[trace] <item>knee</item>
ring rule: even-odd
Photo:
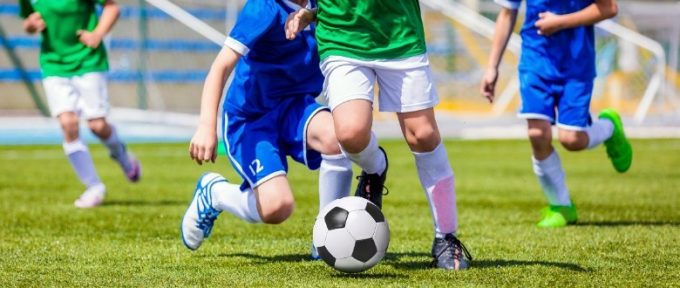
[[[327,135],[323,135],[320,140],[321,140],[321,144],[320,151],[322,154],[331,155],[336,155],[341,153],[341,150],[336,136],[334,133],[330,133]]]
[[[79,120],[77,116],[69,113],[65,113],[59,116],[59,121],[60,125],[66,136],[67,140],[73,140],[78,137],[79,124]]]
[[[95,119],[97,120],[92,120],[88,121],[88,126],[93,133],[98,134],[102,133],[106,128],[107,127],[107,123],[102,119]]]
[[[371,137],[370,127],[364,127],[357,125],[346,125],[337,128],[335,132],[337,139],[342,146],[345,150],[351,153],[358,153],[365,149],[369,142]],[[329,143],[328,146],[332,146]]]
[[[532,143],[548,143],[551,141],[551,137],[552,137],[551,133],[545,129],[534,128],[528,130],[528,136]]]
[[[412,130],[407,130],[405,133],[405,138],[411,150],[418,152],[423,152],[432,151],[438,146],[441,141],[437,130],[435,127],[427,126],[422,126]]]
[[[281,199],[267,199],[267,203],[265,205],[261,205],[261,217],[263,222],[269,224],[279,224],[283,222],[291,216],[294,210],[294,201],[291,199]]]
[[[560,137],[560,142],[565,149],[569,151],[579,151],[584,149],[587,144],[587,142],[585,146],[584,144],[582,140],[583,139],[580,139],[576,133],[571,133],[567,134],[561,134]]]

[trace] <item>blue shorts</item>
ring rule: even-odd
[[[320,111],[330,109],[317,103],[312,96],[296,97],[285,100],[275,109],[257,118],[245,117],[238,115],[223,115],[223,133],[226,150],[231,163],[244,180],[242,188],[250,187],[254,188],[273,177],[286,174],[288,168],[286,156],[290,156],[296,161],[305,165],[310,169],[314,170],[319,168],[322,159],[320,153],[307,147],[307,126],[314,115]],[[224,121],[227,117],[227,123],[225,128]]]
[[[520,72],[520,90],[522,102],[518,117],[526,119],[541,119],[549,121],[561,128],[571,130],[580,131],[591,125],[590,105],[593,87],[593,80],[583,80],[571,79],[563,81],[556,81],[544,79],[534,73],[528,72]]]

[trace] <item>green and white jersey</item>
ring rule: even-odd
[[[43,77],[53,76],[68,77],[81,75],[90,72],[100,72],[108,70],[108,63],[106,51],[103,44],[94,49],[90,48],[81,43],[77,35],[77,31],[82,30],[93,31],[97,25],[98,21],[95,6],[99,4],[103,4],[106,0],[19,0],[21,17],[25,18],[35,11],[40,13],[46,25],[46,29],[42,31],[42,38],[40,58],[40,64]]]
[[[341,56],[356,59],[366,60],[399,59],[426,53],[426,47],[420,9],[418,0],[317,0],[318,6],[316,36],[320,56],[322,60],[330,56]]]

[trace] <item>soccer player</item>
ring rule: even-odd
[[[457,270],[468,268],[472,258],[456,236],[458,224],[454,175],[435,120],[433,107],[438,101],[426,52],[426,46],[419,4],[418,0],[381,0],[347,1],[318,0],[318,10],[302,10],[289,16],[286,33],[289,39],[295,39],[299,31],[316,20],[317,26],[317,39],[326,88],[325,96],[332,111],[336,134],[342,147],[349,157],[363,169],[362,177],[369,184],[362,188],[369,199],[380,198],[388,165],[385,153],[379,148],[375,135],[371,132],[375,82],[379,87],[379,111],[396,112],[404,136],[414,156],[420,181],[428,201],[433,219],[434,240],[432,246],[433,266],[444,269]]]
[[[222,135],[231,164],[244,180],[242,185],[231,184],[218,173],[207,173],[199,178],[193,198],[183,217],[180,230],[184,246],[195,251],[210,234],[215,220],[222,211],[226,211],[246,221],[256,223],[278,224],[290,217],[294,208],[294,198],[287,176],[287,156],[313,170],[319,169],[319,189],[320,209],[333,200],[348,196],[352,179],[351,161],[342,153],[334,132],[332,118],[328,108],[317,103],[314,98],[322,92],[323,77],[318,65],[319,61],[313,27],[306,29],[296,41],[287,41],[284,31],[285,18],[291,13],[304,7],[315,8],[315,1],[301,0],[282,1],[278,0],[261,0],[246,2],[224,46],[214,61],[205,81],[201,103],[200,122],[189,146],[190,157],[200,164],[207,161],[215,162],[216,153],[218,108],[226,80],[233,70],[234,76],[223,105]]]
[[[81,208],[91,208],[101,204],[106,194],[105,186],[99,178],[86,144],[79,137],[79,117],[85,118],[91,131],[103,142],[108,149],[112,158],[118,163],[129,181],[136,182],[140,179],[141,169],[139,161],[127,151],[125,145],[119,137],[114,126],[109,123],[106,118],[109,108],[106,77],[108,66],[107,54],[101,39],[111,30],[119,15],[119,8],[113,0],[82,0],[40,1],[20,0],[20,16],[24,18],[23,27],[25,31],[31,34],[40,32],[42,37],[40,59],[44,90],[52,115],[58,119],[64,134],[63,149],[79,179],[86,186],[86,190],[75,202],[75,206]],[[96,11],[96,5],[102,5],[103,9],[99,20]]]
[[[540,227],[560,227],[577,222],[577,210],[570,197],[560,158],[552,145],[552,124],[557,124],[559,141],[568,151],[579,151],[596,147],[604,142],[609,157],[615,169],[622,174],[630,168],[632,161],[632,148],[625,135],[621,120],[617,112],[611,109],[601,111],[597,120],[591,121],[589,109],[595,75],[594,23],[617,15],[617,0],[581,0],[571,1],[550,0],[546,1],[527,1],[526,19],[521,32],[523,41],[519,71],[522,102],[518,117],[527,119],[529,139],[531,143],[533,170],[550,205],[541,211],[542,219],[536,224]],[[493,41],[489,64],[481,84],[481,93],[492,102],[494,98],[499,64],[515,23],[521,0],[496,0],[503,8],[497,18],[496,33]]]

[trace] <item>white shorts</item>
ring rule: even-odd
[[[86,119],[92,119],[104,117],[108,115],[109,107],[106,76],[106,72],[91,72],[78,76],[68,77],[50,76],[43,79],[43,84],[48,104],[53,117],[58,117],[61,113],[68,112],[74,112],[80,115]]]
[[[370,60],[366,61],[337,56],[328,57],[321,64],[321,70],[325,77],[324,90],[324,99],[329,107],[333,110],[339,105],[347,101],[361,99],[373,102],[376,79],[379,89],[378,102],[379,110],[385,112],[410,112],[422,110],[433,107],[438,103],[438,97],[433,83],[433,79],[427,55],[422,55],[394,60]]]

